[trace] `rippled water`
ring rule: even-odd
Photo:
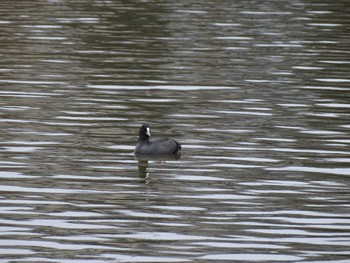
[[[350,258],[350,135],[350,66],[349,31],[350,7],[346,1],[225,1],[219,4],[212,1],[185,1],[176,3],[147,1],[23,1],[0,2],[1,47],[0,52],[0,180],[0,262],[190,262],[258,261],[275,262],[347,262]],[[136,160],[133,154],[139,126],[144,122],[151,123],[153,136],[170,136],[183,144],[183,152],[180,160]]]

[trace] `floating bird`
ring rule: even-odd
[[[181,144],[176,141],[172,139],[166,138],[158,138],[150,139],[151,136],[150,127],[148,124],[143,124],[140,128],[138,142],[135,148],[135,155],[150,156],[176,155],[180,154],[181,148]]]

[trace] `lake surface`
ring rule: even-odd
[[[350,6],[348,1],[191,1],[10,1],[0,2],[1,47],[0,52],[0,236],[0,262],[229,262],[255,261],[278,262],[350,262]],[[136,160],[133,153],[139,128],[143,122],[150,123],[153,137],[168,136],[181,142],[183,149],[181,159]]]

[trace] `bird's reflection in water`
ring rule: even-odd
[[[150,182],[149,181],[150,175],[148,170],[149,166],[149,161],[159,162],[163,162],[164,163],[167,161],[179,160],[181,158],[181,154],[179,153],[177,154],[171,155],[155,156],[151,156],[135,155],[135,157],[138,161],[138,165],[139,177],[143,179],[144,179],[146,184]]]

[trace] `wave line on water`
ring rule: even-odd
[[[223,86],[196,86],[190,85],[188,86],[164,85],[146,86],[120,85],[89,85],[86,87],[96,89],[117,90],[154,90],[158,89],[163,90],[179,90],[183,91],[194,90],[222,90],[227,89],[231,90],[234,89],[238,89],[237,87]]]

